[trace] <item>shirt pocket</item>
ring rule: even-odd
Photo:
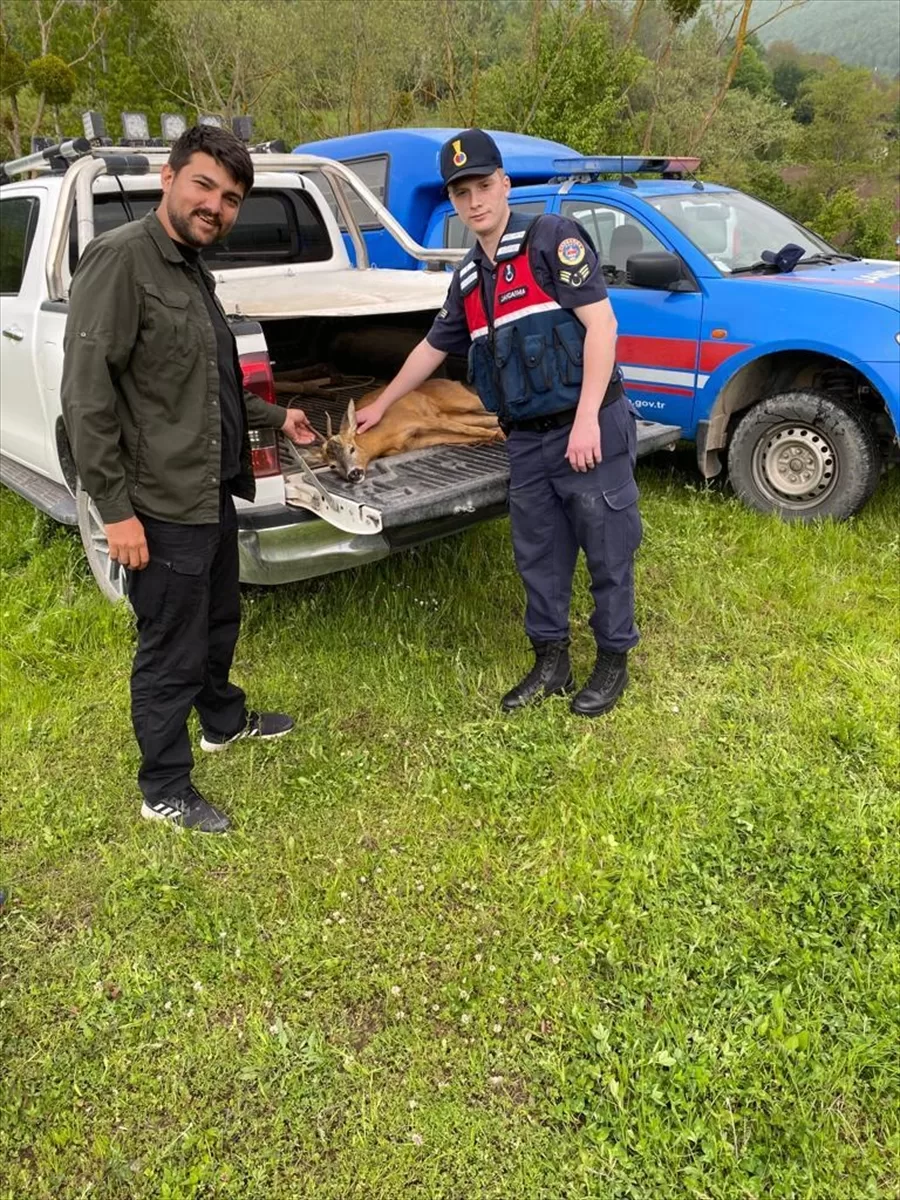
[[[172,355],[186,356],[194,344],[193,322],[190,313],[190,296],[183,292],[165,289],[153,283],[142,284],[144,296],[144,310],[142,326],[142,334],[150,352],[159,358],[159,365],[162,370]]]

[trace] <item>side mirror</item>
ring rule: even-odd
[[[664,251],[644,251],[628,257],[626,268],[626,281],[628,285],[659,290],[670,290],[675,291],[694,290],[693,284],[685,276],[681,260],[678,255]]]

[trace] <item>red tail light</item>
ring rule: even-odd
[[[260,478],[279,475],[281,471],[275,431],[267,429],[255,429],[249,431],[252,465],[254,476]]]
[[[269,356],[265,353],[242,355],[240,359],[244,387],[258,396],[267,403],[275,405],[276,401],[273,375]],[[275,432],[269,429],[254,429],[249,433],[253,471],[257,479],[281,474],[277,443]]]
[[[276,401],[274,381],[270,359],[267,353],[241,355],[240,361],[242,370],[244,387],[257,395],[267,403],[275,405]]]

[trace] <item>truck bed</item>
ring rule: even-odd
[[[508,455],[504,444],[492,443],[481,445],[456,445],[438,446],[379,459],[369,464],[365,479],[357,483],[347,482],[332,467],[318,467],[313,470],[321,486],[331,495],[378,511],[383,529],[474,512],[506,502],[509,477]],[[326,412],[331,418],[333,429],[337,432],[349,401],[358,402],[362,396],[383,384],[378,379],[356,377],[321,386],[314,394],[299,395],[291,400],[291,405],[302,407],[314,428],[324,434],[326,426]],[[674,445],[682,433],[679,427],[638,420],[638,457]],[[285,459],[285,473],[288,477],[298,468]]]

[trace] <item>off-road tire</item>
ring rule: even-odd
[[[762,512],[774,512],[786,520],[809,521],[826,517],[841,521],[859,512],[875,490],[881,466],[877,443],[867,416],[824,394],[807,389],[777,394],[758,403],[742,416],[735,429],[728,448],[728,478],[735,493],[748,506]]]

